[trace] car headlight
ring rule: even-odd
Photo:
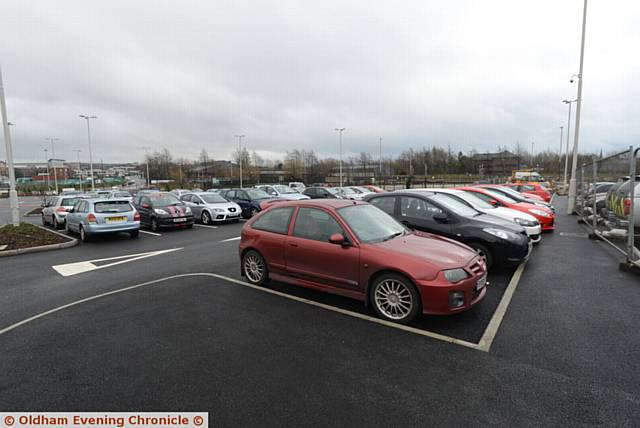
[[[218,212],[223,212],[224,210],[220,208],[213,208],[212,211],[215,212],[220,213]]]
[[[164,215],[168,214],[165,210],[161,209],[154,209],[154,212],[157,214]]]
[[[469,275],[464,269],[460,268],[458,268],[454,269],[444,270],[443,273],[445,277],[448,281],[452,283],[456,283],[460,281],[469,277]]]
[[[491,228],[484,228],[483,231],[492,235],[500,238],[506,240],[513,239],[514,235],[507,231],[499,229]]]
[[[551,217],[551,215],[545,211],[536,209],[531,209],[528,211],[535,215],[537,215],[543,217]]]
[[[530,227],[537,226],[538,224],[538,222],[534,220],[533,221],[522,218],[514,218],[514,221],[520,225],[524,227]]]
[[[185,209],[185,213],[187,214],[191,214],[191,212],[192,212],[190,207],[187,206]]]

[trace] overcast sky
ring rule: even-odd
[[[3,70],[9,120],[17,125],[11,129],[16,162],[44,159],[45,137],[58,137],[56,156],[75,161],[78,148],[84,161],[88,160],[86,124],[78,114],[98,115],[92,127],[94,161],[142,161],[145,146],[170,149],[175,156],[195,157],[204,147],[214,159],[229,158],[235,143],[233,134],[244,133],[246,146],[266,157],[277,158],[292,148],[313,149],[322,156],[338,156],[338,134],[332,129],[343,126],[345,153],[370,152],[377,158],[378,137],[383,137],[383,155],[398,154],[402,149],[451,145],[452,150],[494,151],[498,145],[513,148],[518,140],[528,150],[535,141],[535,151],[560,148],[560,126],[566,126],[567,108],[560,100],[575,97],[577,86],[568,81],[578,71],[582,7],[582,0],[386,1],[244,1],[240,0],[186,1],[19,1],[4,1],[0,15],[0,64]],[[640,29],[640,3],[636,1],[590,1],[588,14],[580,149],[606,152],[640,142]]]

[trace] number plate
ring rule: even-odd
[[[181,222],[185,222],[188,220],[185,218],[175,218],[172,220],[176,223]]]
[[[106,219],[106,223],[108,224],[115,223],[119,223],[127,221],[127,217],[107,217]]]
[[[480,290],[485,287],[487,281],[487,277],[485,274],[484,276],[480,278],[477,282],[475,288],[477,289],[475,290]]]

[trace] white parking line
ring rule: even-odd
[[[218,241],[221,242],[228,242],[232,241],[239,240],[242,238],[240,237],[235,237],[233,238],[229,238],[224,240]]]
[[[208,225],[198,224],[194,224],[194,226],[199,227],[208,228],[212,228],[217,229],[218,227],[219,226]]]
[[[155,236],[162,236],[161,234],[147,231],[143,230],[139,230],[140,233],[143,233]]]

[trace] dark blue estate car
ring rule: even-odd
[[[229,189],[220,191],[220,195],[230,201],[234,202],[240,206],[242,210],[242,217],[246,219],[250,218],[261,210],[260,203],[272,199],[278,199],[273,197],[272,197],[262,190],[253,188],[243,189],[236,188],[234,189]]]

